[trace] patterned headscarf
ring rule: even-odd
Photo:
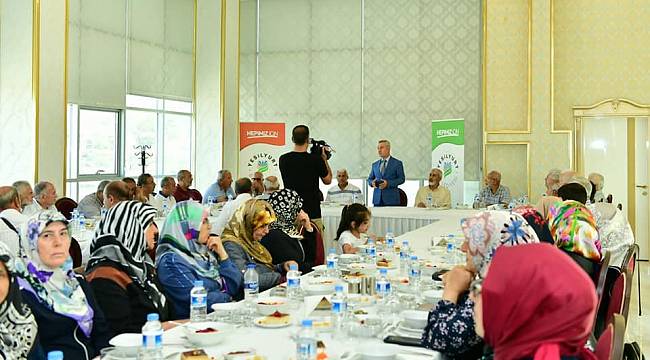
[[[106,262],[110,262],[126,273],[137,285],[141,287],[152,302],[159,310],[163,309],[166,300],[164,296],[157,288],[153,279],[153,272],[149,268],[153,266],[147,252],[147,246],[145,231],[154,221],[156,208],[138,201],[121,201],[114,205],[100,222],[97,228],[90,247],[91,255],[86,268],[87,273],[92,272],[94,268]]]
[[[528,223],[534,230],[537,235],[540,242],[544,242],[553,244],[554,240],[550,232],[546,219],[538,212],[536,208],[530,205],[523,205],[511,210],[514,212],[519,214],[526,219]]]
[[[35,343],[38,329],[36,321],[30,309],[27,304],[23,303],[19,287],[15,275],[14,277],[15,267],[14,260],[10,254],[10,250],[0,241],[0,262],[4,263],[6,268],[9,279],[9,287],[7,295],[5,299],[0,305],[0,359],[4,360],[17,359],[26,359]]]
[[[201,276],[217,280],[220,279],[217,260],[212,252],[204,245],[198,242],[199,233],[203,220],[207,218],[203,206],[193,201],[184,201],[176,204],[167,217],[163,226],[160,238],[160,242],[157,248],[156,255],[157,260],[166,253],[173,252],[187,261]],[[209,268],[205,269],[198,264],[198,260],[207,261],[209,264]]]
[[[560,249],[578,254],[590,260],[598,262],[601,260],[601,244],[594,216],[591,212],[584,204],[572,200],[568,200],[561,203],[556,204],[549,209],[548,220],[551,233],[555,240],[555,245]]]
[[[73,264],[71,257],[68,257],[64,264],[54,269],[43,264],[38,251],[38,239],[50,223],[60,222],[67,226],[67,221],[63,215],[56,211],[47,210],[31,216],[21,228],[21,236],[28,242],[29,250],[21,249],[23,256],[22,261],[16,261],[16,273],[19,277],[18,282],[21,288],[35,295],[43,304],[57,313],[75,320],[85,335],[89,337],[92,331],[94,311],[89,305],[85,294],[78,281],[72,268]]]
[[[253,237],[254,230],[258,228],[269,224],[275,221],[275,215],[271,206],[268,202],[256,199],[250,199],[238,208],[225,228],[222,234],[222,242],[232,241],[240,245],[248,255],[252,257],[257,263],[273,269],[272,257],[270,253],[259,241],[255,241]]]
[[[507,211],[483,211],[471,217],[462,220],[461,225],[465,238],[468,243],[468,251],[474,266],[481,277],[486,275],[489,265],[497,249],[501,246],[512,246],[540,242],[534,230],[521,215]]]
[[[302,207],[303,203],[302,199],[296,191],[288,189],[284,189],[273,192],[268,200],[276,214],[277,220],[270,225],[270,228],[275,229],[279,229],[288,235],[294,237],[301,237],[296,229],[295,222],[296,218]]]

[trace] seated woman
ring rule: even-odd
[[[12,251],[4,244],[0,242],[0,359],[43,359],[44,355],[38,343],[37,335],[38,327],[35,319],[29,307],[23,301],[14,272],[14,260],[11,255]]]
[[[609,251],[611,256],[609,266],[615,266],[621,268],[623,265],[624,258],[629,248],[635,241],[633,232],[630,225],[622,211],[617,208],[614,204],[602,202],[598,202],[587,206],[594,216],[602,246],[601,251]]]
[[[522,216],[534,230],[537,235],[540,242],[544,242],[554,244],[554,240],[552,236],[548,227],[548,223],[544,217],[540,213],[536,208],[530,205],[524,205],[516,207],[516,208],[512,211]]]
[[[238,208],[222,233],[222,241],[227,254],[241,272],[243,279],[243,273],[246,269],[247,264],[254,263],[259,276],[259,291],[263,291],[281,283],[291,264],[298,264],[292,260],[274,265],[272,257],[268,250],[259,242],[269,231],[269,224],[275,221],[275,216],[270,204],[264,200],[250,199]]]
[[[341,213],[341,219],[337,230],[336,239],[338,243],[339,253],[344,254],[355,254],[358,250],[358,246],[363,245],[366,241],[362,239],[362,234],[366,234],[370,226],[371,213],[364,205],[355,203],[353,204],[344,206]]]
[[[65,359],[91,359],[98,355],[101,349],[107,347],[111,334],[103,312],[96,302],[91,288],[82,277],[75,274],[72,268],[72,260],[69,255],[70,238],[65,217],[56,211],[43,211],[31,217],[22,228],[21,235],[29,249],[20,249],[25,257],[16,263],[16,273],[24,302],[29,305],[39,327],[39,343],[45,353],[55,350],[63,351]]]
[[[550,231],[555,241],[555,245],[566,253],[576,261],[593,279],[600,268],[601,255],[601,244],[598,231],[594,217],[590,210],[580,202],[572,200],[567,200],[550,207],[548,217]]]
[[[160,280],[172,302],[177,316],[184,319],[190,316],[190,293],[195,280],[202,280],[207,293],[208,312],[211,312],[211,304],[229,302],[239,293],[243,279],[240,271],[230,259],[222,244],[220,236],[210,234],[210,225],[204,213],[203,207],[198,203],[193,201],[184,201],[175,205],[164,223],[156,253],[156,266],[158,270]]]
[[[585,348],[585,344],[591,332],[597,301],[593,285],[587,275],[573,262],[556,248],[548,244],[530,244],[532,245],[498,249],[493,259],[488,273],[483,282],[472,284],[472,296],[475,300],[474,314],[477,334],[493,349],[495,358],[502,359],[595,359],[595,355]]]
[[[172,318],[169,306],[163,294],[147,251],[154,248],[156,235],[158,230],[154,222],[156,208],[138,201],[121,201],[112,207],[98,225],[90,247],[91,255],[86,268],[86,278],[95,293],[98,303],[105,315],[114,335],[125,333],[139,333],[149,313],[158,313],[162,322]]]
[[[278,191],[273,192],[268,200],[276,216],[276,221],[270,224],[270,228],[269,233],[262,238],[261,242],[263,246],[267,248],[271,255],[275,265],[290,260],[294,260],[299,264],[299,268],[303,274],[311,271],[316,255],[316,229],[312,224],[307,214],[301,209],[303,204],[301,197],[295,191],[287,189],[283,189]],[[295,227],[297,221],[304,230],[302,236]]]
[[[521,215],[504,211],[485,211],[473,216],[462,220],[461,225],[465,238],[461,248],[466,254],[466,265],[456,267],[444,275],[443,280],[444,289],[442,298],[429,314],[428,321],[421,339],[422,344],[431,349],[436,350],[451,358],[479,358],[482,351],[482,339],[474,332],[473,308],[474,304],[469,295],[470,284],[476,275],[482,278],[486,274],[493,255],[497,248],[505,246],[513,246],[539,242],[537,235]]]

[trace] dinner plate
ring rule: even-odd
[[[291,320],[292,320],[290,316],[287,316],[284,322],[280,323],[267,324],[263,322],[267,317],[268,316],[264,316],[256,318],[255,318],[253,322],[256,326],[263,328],[281,328],[286,327],[291,325]]]
[[[406,325],[404,321],[401,321],[398,326],[397,328],[405,332],[413,333],[417,333],[422,334],[423,330],[424,329],[419,329],[411,327],[407,325]]]
[[[312,270],[319,272],[323,272],[327,271],[327,265],[323,264],[322,264],[320,265],[319,265],[312,267]]]

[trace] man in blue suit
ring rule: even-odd
[[[391,146],[389,140],[379,140],[377,148],[380,159],[372,164],[371,170],[367,180],[369,186],[374,187],[373,198],[373,206],[400,206],[400,199],[398,185],[405,183],[405,176],[402,161],[390,156]]]

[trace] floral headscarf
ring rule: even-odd
[[[556,204],[549,209],[548,220],[551,234],[554,238],[557,247],[566,251],[578,254],[592,261],[600,262],[601,258],[601,243],[598,230],[594,216],[591,212],[584,204],[572,200],[568,200],[561,203]]]
[[[184,201],[176,204],[167,217],[163,226],[160,236],[160,241],[156,253],[157,259],[169,252],[173,252],[187,261],[201,276],[217,280],[220,279],[217,260],[212,252],[208,251],[206,246],[198,242],[199,233],[204,218],[205,218],[203,206],[196,202],[192,201]],[[209,268],[205,269],[197,263],[200,260],[209,262]]]
[[[24,359],[28,357],[35,343],[38,329],[36,321],[30,309],[27,304],[23,303],[16,277],[14,276],[15,266],[14,260],[10,254],[10,250],[0,241],[0,262],[5,264],[9,278],[9,287],[6,299],[0,305],[0,359]]]
[[[544,242],[553,244],[554,240],[550,232],[546,219],[539,213],[535,207],[528,205],[524,205],[514,208],[513,212],[517,213],[524,217],[528,223],[534,230],[537,235],[540,242]]]
[[[269,226],[273,229],[279,229],[288,235],[294,237],[300,237],[295,225],[296,218],[302,207],[303,203],[302,199],[296,191],[288,189],[284,189],[273,192],[268,200],[276,214],[277,220]]]
[[[271,206],[268,202],[256,199],[250,199],[238,208],[227,225],[222,234],[222,242],[232,241],[240,245],[248,255],[252,257],[256,262],[273,269],[272,257],[268,250],[258,241],[254,241],[253,234],[254,230],[258,228],[269,224],[275,221],[275,215]]]
[[[468,243],[468,251],[479,276],[483,277],[487,272],[490,263],[497,249],[501,246],[513,246],[532,243],[538,243],[539,239],[534,230],[522,216],[518,214],[500,210],[501,211],[484,211],[471,217],[462,220],[461,225],[465,238]]]
[[[71,257],[68,257],[64,264],[54,269],[43,264],[38,251],[38,243],[39,237],[48,225],[55,222],[60,222],[67,225],[67,221],[63,215],[56,211],[47,210],[31,216],[22,227],[21,236],[28,241],[29,250],[21,249],[23,256],[22,261],[16,261],[16,273],[21,277],[17,280],[21,288],[33,294],[50,309],[57,313],[75,320],[85,335],[89,337],[92,331],[94,311],[89,305],[85,294],[78,281],[72,268],[73,264]]]

